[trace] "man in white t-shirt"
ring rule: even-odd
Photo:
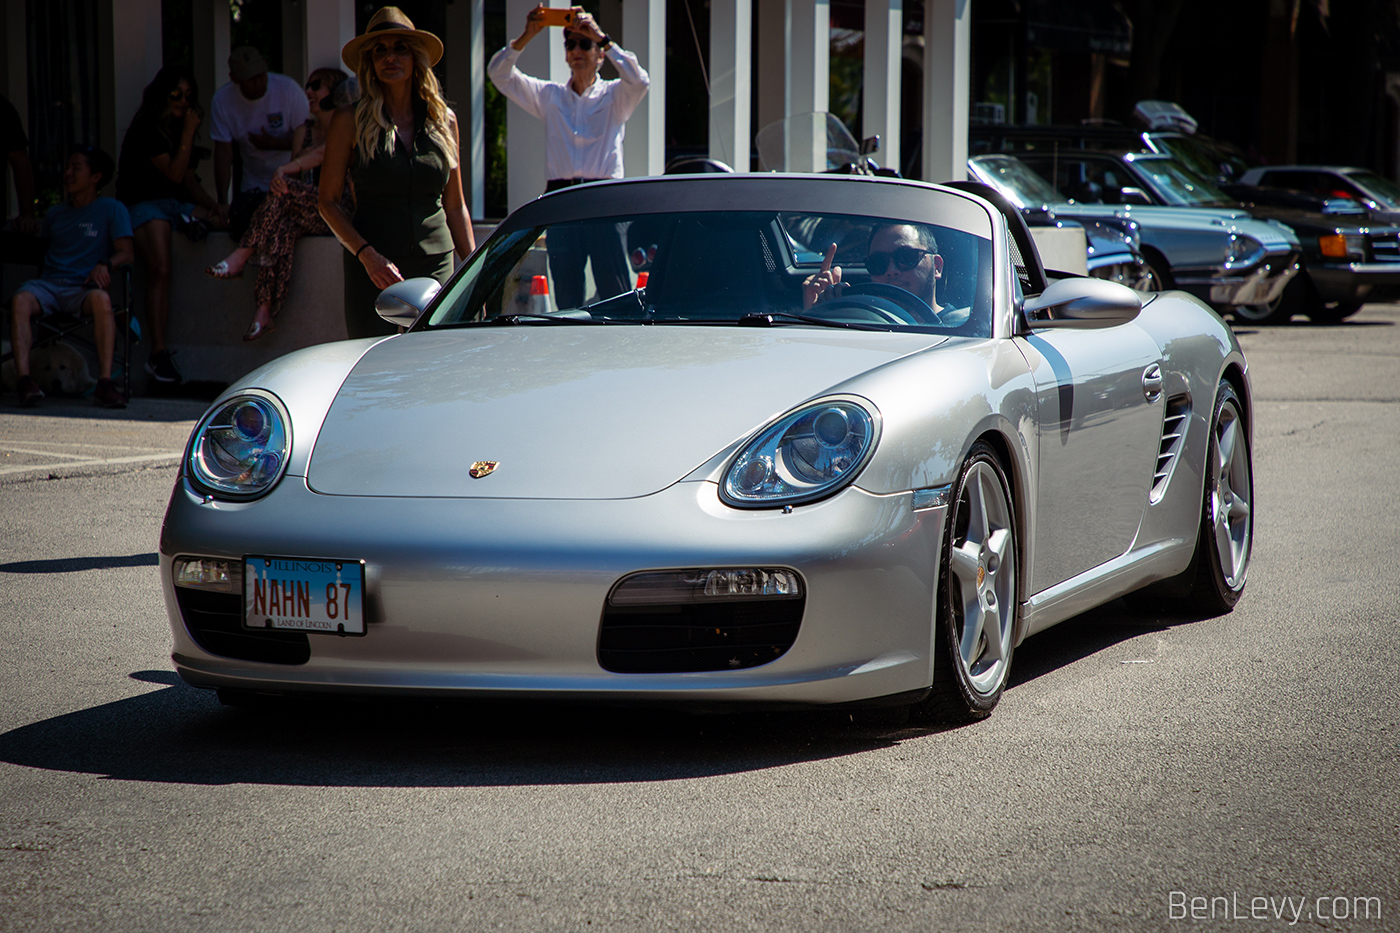
[[[305,93],[297,82],[286,76],[269,72],[266,62],[256,49],[246,46],[234,50],[228,60],[230,82],[215,91],[211,107],[212,125],[211,136],[215,143],[215,173],[216,195],[219,204],[231,203],[230,234],[236,238],[241,236],[250,216],[266,195],[276,169],[288,161],[294,130],[309,118],[309,109]],[[228,195],[235,141],[242,157],[242,176],[240,189],[230,201]]]

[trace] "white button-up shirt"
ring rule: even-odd
[[[508,45],[495,54],[488,65],[487,74],[503,95],[546,124],[546,171],[548,179],[593,178],[623,178],[623,153],[624,125],[648,90],[649,77],[634,55],[612,44],[605,54],[619,72],[620,79],[606,80],[599,78],[582,94],[575,93],[568,82],[553,83],[524,74],[515,65],[521,53]]]

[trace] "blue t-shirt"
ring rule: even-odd
[[[127,208],[117,200],[107,197],[100,197],[84,207],[76,208],[65,202],[50,208],[44,216],[41,236],[52,239],[45,260],[44,279],[79,285],[99,261],[110,259],[115,250],[115,239],[133,236]]]

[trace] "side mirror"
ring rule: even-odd
[[[440,290],[441,286],[435,279],[427,277],[418,277],[396,283],[383,290],[376,300],[375,309],[379,316],[389,323],[404,327],[411,326],[423,312]]]
[[[1142,306],[1141,294],[1121,284],[1099,279],[1085,277],[1059,280],[1048,286],[1040,295],[1027,298],[1022,307],[1031,330],[1062,328],[1084,329],[1109,327],[1130,322],[1138,316]]]
[[[877,134],[862,140],[859,151],[861,155],[868,155],[879,150],[880,147],[881,137]]]

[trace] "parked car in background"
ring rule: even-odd
[[[1240,177],[1240,184],[1268,188],[1289,189],[1308,193],[1320,197],[1353,201],[1367,210],[1373,219],[1394,223],[1400,222],[1400,185],[1367,169],[1324,165],[1286,165],[1256,167],[1246,170]]]
[[[1150,203],[1133,178],[1117,170],[1112,162],[1104,163],[1096,191],[1080,184],[1076,189],[1091,200],[1076,200],[1047,180],[1056,158],[1046,172],[1038,172],[1019,157],[1006,154],[982,154],[968,160],[972,176],[996,189],[1027,213],[1050,212],[1056,217],[1091,222],[1131,223],[1139,235],[1147,289],[1180,288],[1221,309],[1277,300],[1297,271],[1298,242],[1288,227],[1254,219],[1238,208],[1212,210]],[[1063,154],[1071,159],[1081,155],[1077,149]],[[1105,200],[1104,184],[1112,189]]]
[[[1231,311],[1239,319],[1261,324],[1286,322],[1294,314],[1304,314],[1316,323],[1336,322],[1354,314],[1365,300],[1391,300],[1400,295],[1400,227],[1374,225],[1368,216],[1334,200],[1322,201],[1295,192],[1261,191],[1248,201],[1243,204],[1168,156],[1150,153],[1061,150],[1055,153],[1033,152],[1019,154],[1023,161],[1043,176],[1054,179],[1056,187],[1079,202],[1112,205],[1167,205],[1181,208],[1241,212],[1259,221],[1287,227],[1297,236],[1301,272],[1286,288],[1257,301],[1239,302]]]

